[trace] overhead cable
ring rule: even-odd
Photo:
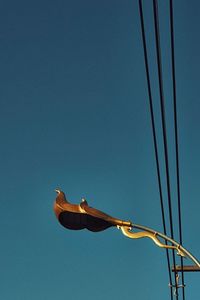
[[[178,206],[178,210],[179,230],[179,237],[180,243],[182,246],[182,230],[181,209],[181,203],[180,182],[179,161],[179,151],[178,132],[178,128],[177,111],[176,82],[175,60],[174,39],[174,25],[173,2],[174,1],[170,0],[170,28],[171,48],[172,69],[172,73],[173,93],[174,115],[174,119],[175,139],[175,143],[176,163],[176,174],[177,188]],[[185,286],[184,281],[184,274],[182,270],[182,285],[183,287]],[[184,288],[182,290],[183,296],[183,300],[185,300],[185,293]],[[183,259],[181,256],[181,267],[183,271]]]
[[[153,104],[152,98],[151,85],[150,79],[149,68],[148,58],[146,41],[145,32],[144,20],[143,11],[142,0],[139,0],[139,5],[140,19],[142,36],[143,46],[144,55],[145,67],[147,83],[148,90],[149,104],[151,119],[152,130],[153,138],[154,149],[156,162],[156,166],[158,182],[159,191],[160,199],[161,210],[164,233],[166,236],[166,225],[164,209],[163,197],[161,181],[160,169],[158,153],[157,139],[156,136],[155,122]],[[172,280],[170,267],[170,263],[169,252],[167,248],[166,251],[168,269],[171,291],[171,299],[173,299],[172,286]]]
[[[172,240],[174,238],[173,227],[172,205],[171,200],[170,176],[169,169],[168,149],[167,140],[166,124],[165,113],[164,93],[163,88],[162,68],[160,39],[159,28],[158,7],[157,0],[153,0],[154,23],[155,30],[156,46],[157,63],[158,71],[159,86],[160,100],[161,111],[162,127],[162,129],[164,146],[165,168],[166,174],[167,188],[168,200],[169,214],[170,228]],[[176,291],[175,295],[177,300],[178,300],[178,294],[176,282],[176,272],[174,273],[175,279],[175,283]],[[176,266],[175,254],[173,250],[172,254],[173,262],[174,266]]]

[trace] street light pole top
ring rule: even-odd
[[[82,199],[81,204],[73,204],[68,201],[65,196],[64,192],[56,188],[57,195],[56,199],[54,203],[54,211],[58,220],[62,226],[68,229],[76,230],[80,230],[85,228],[91,231],[96,232],[104,230],[110,227],[117,226],[124,226],[131,227],[131,223],[129,222],[114,218],[97,209],[90,207],[85,199]]]
[[[56,216],[58,220],[61,225],[68,229],[76,230],[87,229],[91,231],[96,232],[102,231],[110,227],[116,227],[120,228],[123,234],[129,238],[133,239],[144,238],[146,237],[151,239],[158,246],[162,248],[169,249],[177,250],[177,254],[183,256],[190,258],[195,264],[200,269],[200,262],[187,250],[181,245],[171,238],[163,234],[145,226],[141,225],[134,224],[128,221],[124,221],[113,217],[97,209],[90,207],[85,199],[82,199],[81,204],[73,204],[68,201],[65,196],[64,192],[56,188],[57,196],[54,203],[54,211]],[[171,246],[166,243],[162,243],[159,238],[163,239],[171,243]],[[137,232],[132,231],[132,229],[141,230]]]

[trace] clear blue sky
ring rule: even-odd
[[[158,248],[149,240],[128,240],[115,228],[96,234],[86,231],[75,232],[66,230],[57,223],[52,207],[56,195],[54,189],[60,186],[71,202],[78,203],[84,196],[90,205],[119,218],[125,219],[163,231],[162,225],[151,128],[137,1],[106,0],[99,1],[89,0],[57,1],[47,0],[23,1],[3,0],[0,4],[0,134],[1,138],[0,157],[1,172],[0,177],[1,187],[0,191],[1,249],[0,298],[4,300],[52,300],[59,299],[88,300],[169,299],[168,276],[165,251]],[[174,0],[178,116],[179,128],[183,234],[184,246],[200,259],[199,217],[200,205],[200,161],[199,118],[200,104],[199,66],[200,62],[200,6],[199,1]],[[174,146],[169,47],[169,18],[168,1],[159,1],[159,5],[165,93],[175,234],[178,240],[175,178],[174,173]],[[151,0],[144,2],[145,22],[147,29],[155,112],[161,162],[163,157],[154,39],[152,8]],[[199,273],[186,274],[186,299],[196,299],[199,292]],[[162,164],[162,181],[164,186],[164,169]],[[165,208],[167,202],[165,189]]]

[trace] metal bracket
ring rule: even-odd
[[[178,293],[178,289],[181,288],[185,288],[185,284],[183,285],[184,284],[179,284],[180,275],[178,274],[176,274],[176,284],[174,285],[169,284],[169,288],[170,287],[174,288],[174,296],[178,296],[179,294]]]

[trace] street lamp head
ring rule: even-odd
[[[54,211],[59,222],[63,226],[68,229],[79,230],[84,229],[84,228],[94,232],[102,231],[110,227],[117,226],[129,226],[130,228],[131,223],[120,220],[112,217],[94,208],[88,206],[87,200],[83,199],[80,204],[72,204],[68,202],[63,191],[56,189],[57,195],[54,205]]]

